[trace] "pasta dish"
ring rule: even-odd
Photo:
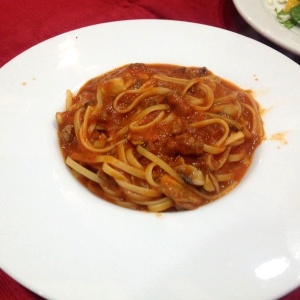
[[[154,212],[188,210],[193,209],[220,198],[236,187],[249,167],[255,150],[262,140],[264,133],[258,105],[250,93],[219,77],[204,67],[187,67],[163,64],[146,64],[136,63],[120,67],[88,81],[75,94],[67,90],[65,111],[56,113],[59,142],[66,163],[76,177],[91,191],[102,198],[123,207]]]

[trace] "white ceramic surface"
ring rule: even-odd
[[[300,55],[300,27],[295,27],[291,29],[286,28],[276,20],[276,14],[274,10],[274,6],[269,5],[267,0],[233,0],[233,2],[238,11],[247,23],[254,28],[254,29],[274,43],[291,52],[295,54]]]
[[[285,56],[251,39],[224,30],[202,25],[175,21],[137,20],[102,24],[73,31],[43,42],[13,59],[0,70],[0,183],[0,267],[18,281],[42,296],[52,299],[176,299],[271,299],[281,296],[300,285],[300,192],[299,179],[300,157],[300,95],[299,91],[300,67]],[[66,88],[75,90],[88,79],[111,69],[132,62],[156,63],[160,62],[191,66],[206,66],[215,73],[247,89],[252,89],[264,110],[263,118],[267,138],[256,152],[252,166],[244,179],[235,190],[222,199],[193,211],[165,214],[143,213],[120,208],[95,197],[73,178],[64,164],[57,142],[55,112],[63,110]]]

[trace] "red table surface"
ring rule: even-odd
[[[146,0],[73,0],[53,0],[49,1],[27,0],[0,0],[0,68],[16,56],[31,47],[47,39],[71,30],[100,23],[112,21],[134,19],[165,19],[187,21],[214,26],[236,32],[259,41],[275,49],[300,64],[300,57],[289,52],[277,46],[263,37],[255,31],[240,17],[231,0],[178,0],[168,1]],[[18,283],[0,268],[0,299],[9,300],[21,299],[28,300],[38,300],[43,299]],[[300,300],[300,287],[282,298],[282,300]]]

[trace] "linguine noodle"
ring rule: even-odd
[[[261,143],[264,133],[257,103],[249,91],[243,90],[214,74],[205,68],[186,67],[162,64],[131,64],[116,69],[90,80],[74,95],[68,89],[65,110],[56,114],[59,140],[66,164],[71,168],[76,177],[94,193],[111,202],[127,208],[152,211],[168,211],[193,209],[219,198],[226,194],[238,184],[249,167],[255,149]]]

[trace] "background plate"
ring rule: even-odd
[[[233,0],[233,2],[238,11],[247,23],[251,26],[262,35],[283,48],[295,54],[300,55],[300,28],[287,29],[276,20],[275,15],[274,8],[268,5],[266,0],[255,0],[251,1],[243,0]]]

